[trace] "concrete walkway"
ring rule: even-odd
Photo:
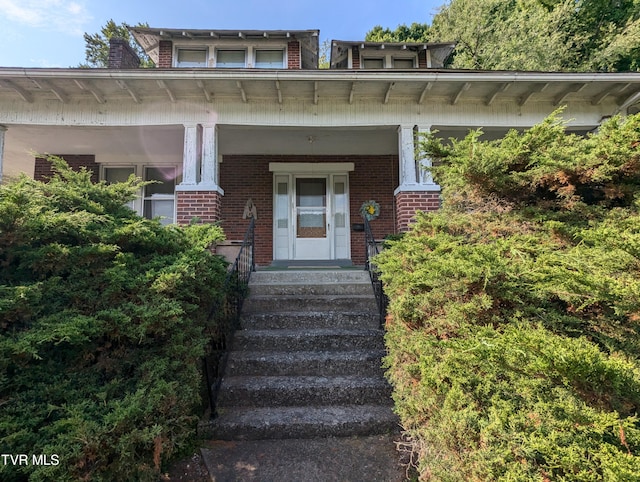
[[[214,441],[201,451],[212,481],[219,482],[399,482],[406,480],[405,467],[401,466],[398,453],[394,442],[399,439],[399,435],[377,435],[365,437],[354,437],[242,441]]]

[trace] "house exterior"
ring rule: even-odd
[[[147,217],[161,216],[165,223],[220,222],[229,240],[242,240],[253,204],[256,217],[256,263],[262,267],[275,261],[336,260],[364,264],[364,234],[355,226],[363,221],[359,211],[363,203],[372,199],[380,205],[380,216],[371,223],[376,238],[408,229],[416,210],[436,210],[440,203],[440,188],[422,168],[429,160],[415,158],[417,135],[430,130],[445,138],[464,136],[469,129],[483,127],[488,138],[502,136],[508,129],[531,127],[562,105],[569,130],[584,134],[595,129],[610,115],[633,113],[640,98],[640,73],[574,73],[458,71],[446,68],[446,63],[455,43],[387,43],[332,41],[330,69],[318,69],[319,31],[193,30],[131,28],[132,35],[156,63],[156,69],[139,69],[137,57],[123,40],[112,40],[109,69],[47,69],[0,67],[0,166],[3,179],[24,172],[41,180],[51,174],[43,154],[59,154],[75,167],[90,167],[96,180],[119,181],[133,174],[163,183],[147,186],[131,207]]]

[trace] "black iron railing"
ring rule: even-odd
[[[364,217],[365,247],[365,268],[369,273],[375,296],[380,316],[380,326],[383,327],[385,322],[388,303],[388,299],[383,290],[383,284],[379,277],[379,271],[373,258],[379,253],[378,246],[372,233],[370,224],[368,220]]]
[[[211,344],[204,362],[204,368],[210,412],[212,418],[216,416],[216,400],[226,365],[228,352],[234,332],[239,328],[239,320],[243,302],[248,292],[248,286],[251,274],[255,269],[254,249],[255,245],[255,221],[252,217],[239,252],[233,264],[229,266],[229,270],[224,283],[224,298],[212,306],[208,319],[211,327]]]

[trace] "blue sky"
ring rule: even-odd
[[[83,32],[96,33],[110,18],[120,25],[123,21],[131,25],[144,21],[152,27],[176,28],[253,29],[320,29],[320,39],[359,40],[375,25],[393,28],[414,22],[430,22],[433,15],[445,0],[377,0],[359,1],[337,0],[204,0],[150,1],[127,0],[0,0],[0,67],[75,67],[85,59]]]

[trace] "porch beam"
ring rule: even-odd
[[[22,98],[22,100],[28,103],[33,103],[33,97],[30,93],[10,80],[0,80],[0,84],[5,86],[5,87],[14,91]]]
[[[433,86],[433,82],[427,82],[424,87],[419,97],[417,102],[418,104],[422,104],[426,96]]]
[[[244,89],[243,85],[241,81],[237,81],[236,84],[236,85],[240,92],[243,103],[247,103],[248,102],[246,93]]]
[[[100,104],[104,104],[105,100],[104,95],[96,88],[92,85],[87,82],[89,81],[83,81],[76,79],[74,81],[78,87],[82,90],[87,91],[92,94],[96,101]]]
[[[495,90],[490,96],[489,95],[485,101],[485,105],[489,106],[494,102],[498,95],[505,92],[510,88],[513,83],[511,82],[505,82],[495,89]]]
[[[391,93],[395,86],[396,85],[395,82],[391,82],[388,86],[384,99],[383,103],[386,104],[388,103]]]
[[[518,105],[522,107],[526,104],[535,93],[540,93],[545,91],[548,87],[550,83],[540,83],[542,84],[537,84],[522,96],[519,98]]]
[[[44,79],[40,79],[36,80],[34,79],[33,81],[36,86],[44,91],[48,91],[52,92],[61,103],[68,103],[68,98],[62,89],[54,87],[50,82]]]
[[[160,88],[165,90],[169,98],[172,103],[176,103],[176,98],[173,92],[166,83],[166,82],[162,80],[158,80],[157,83]]]
[[[467,91],[470,87],[471,84],[469,82],[465,82],[451,100],[451,105],[456,105],[460,99],[463,93]]]
[[[211,102],[212,100],[213,95],[208,91],[203,81],[199,79],[196,83],[197,85],[202,91],[204,95],[207,102]]]
[[[572,85],[566,89],[559,95],[554,99],[553,104],[555,106],[557,106],[564,102],[572,93],[578,93],[586,87],[587,83],[577,83]]]
[[[124,80],[116,80],[117,85],[123,90],[125,90],[131,97],[135,103],[139,104],[140,100],[138,96],[128,85]]]

